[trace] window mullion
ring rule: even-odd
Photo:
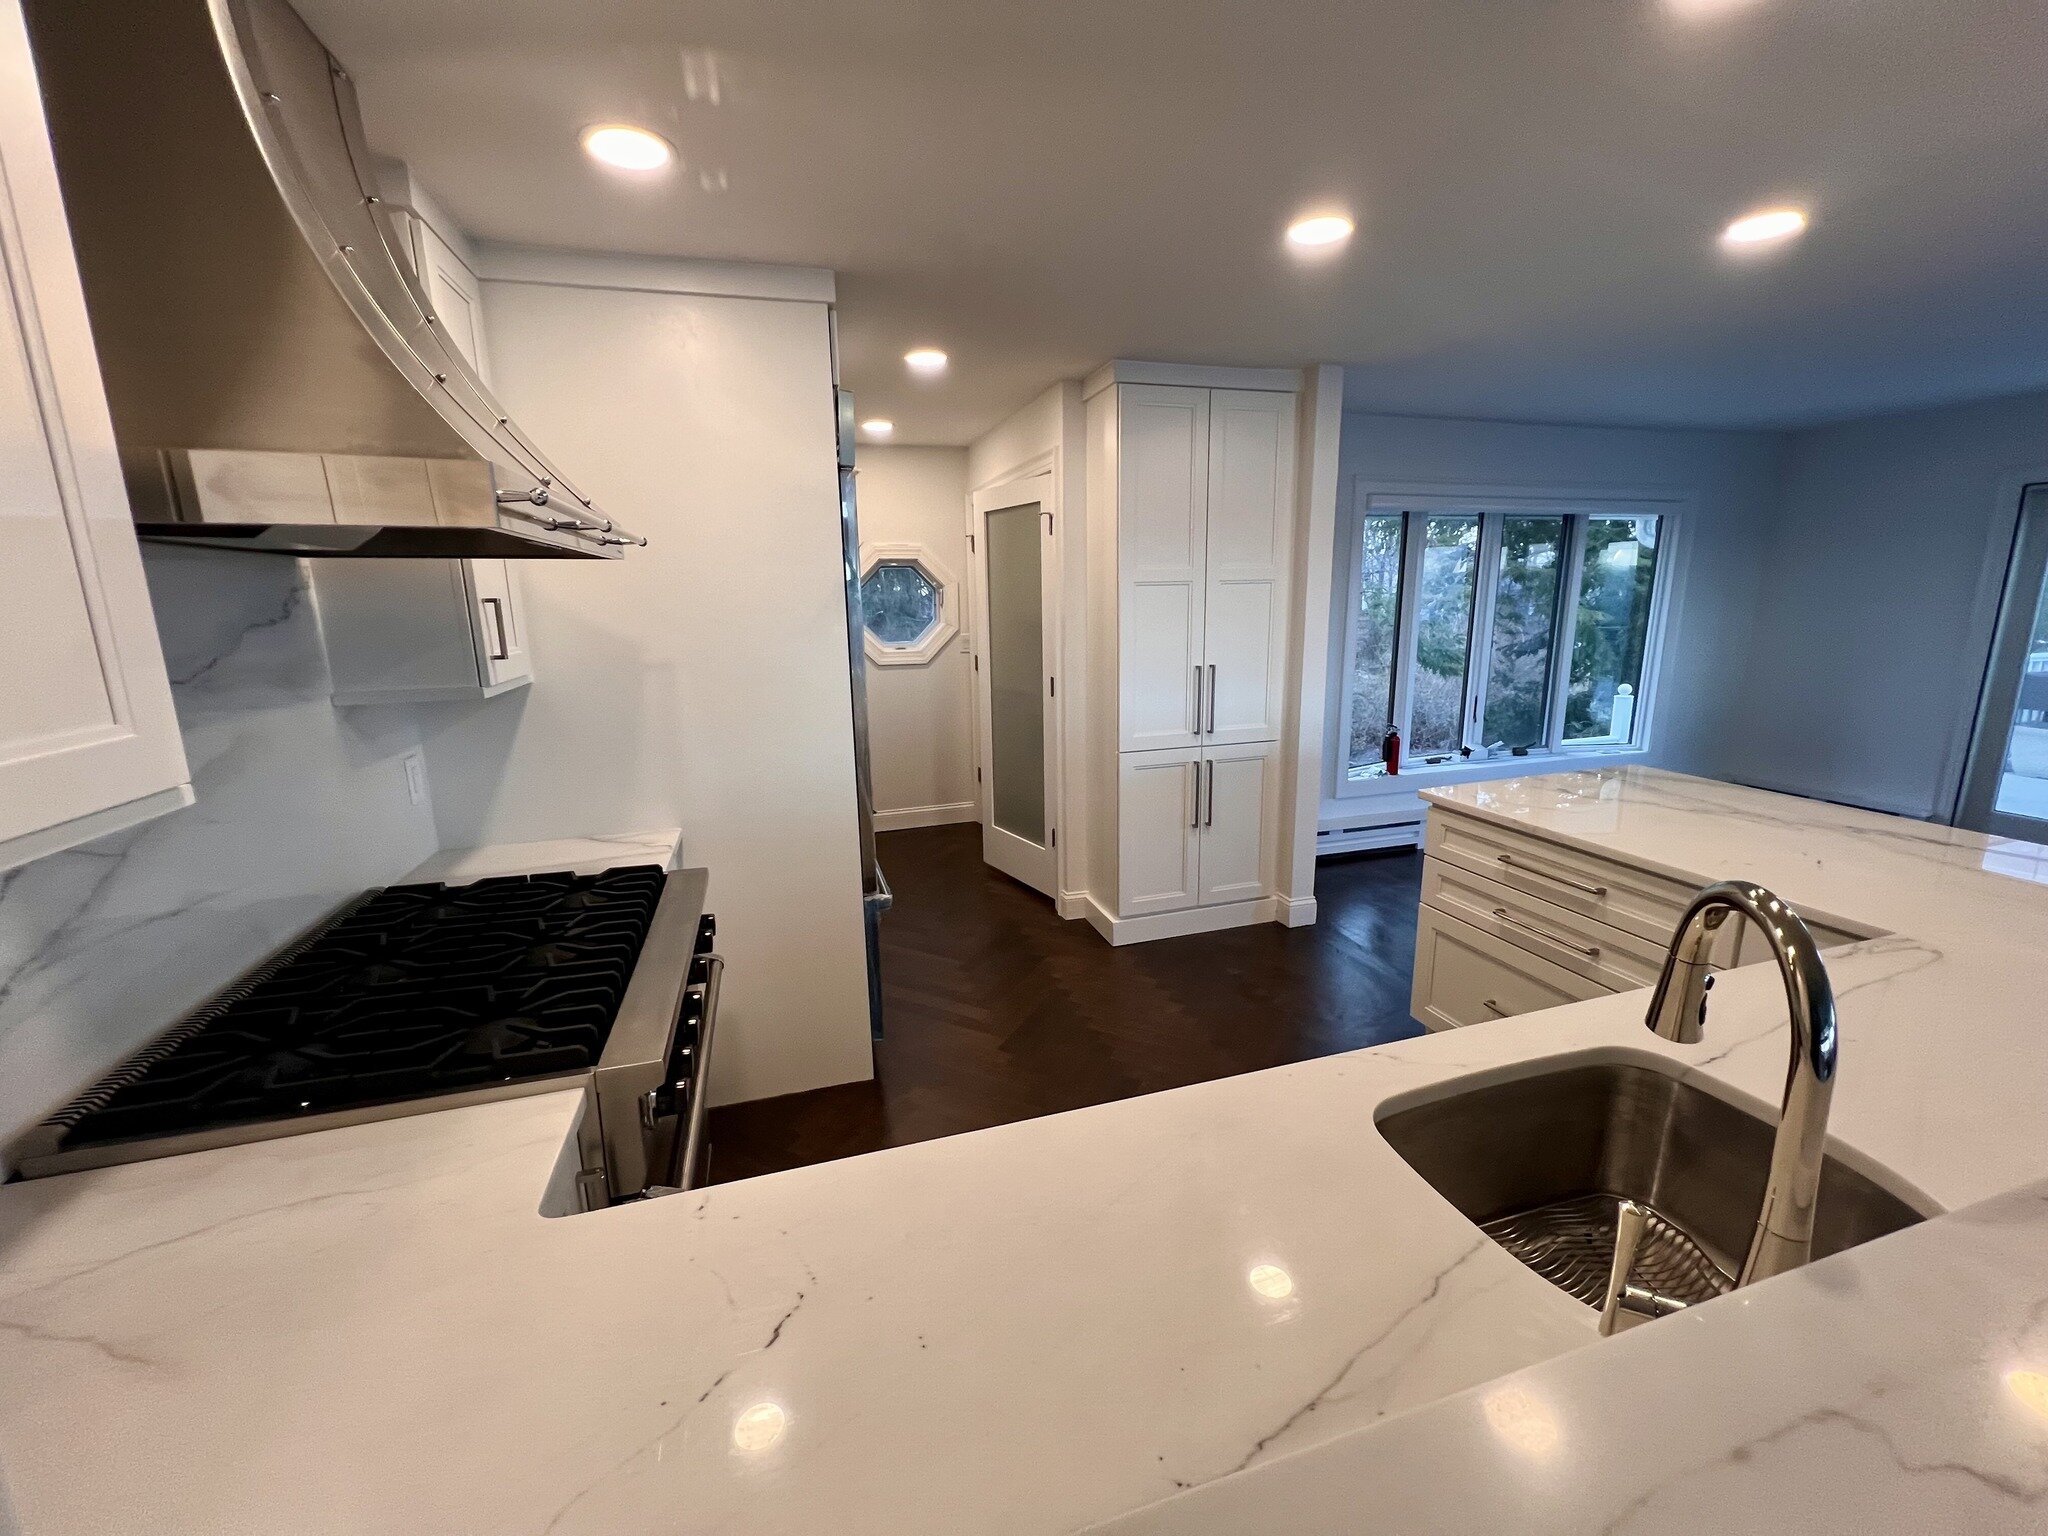
[[[1474,749],[1483,748],[1484,703],[1490,678],[1492,648],[1491,639],[1497,604],[1503,544],[1504,513],[1482,514],[1471,618],[1469,626],[1462,745]]]
[[[1559,604],[1551,657],[1546,745],[1550,751],[1562,750],[1570,682],[1570,666],[1583,578],[1588,518],[1583,514],[1567,516],[1565,569],[1560,583]]]
[[[1395,648],[1393,717],[1404,745],[1404,757],[1412,740],[1411,719],[1414,667],[1417,650],[1422,566],[1425,542],[1424,513],[1412,512],[1402,513],[1402,563]]]

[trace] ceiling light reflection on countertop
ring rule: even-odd
[[[754,1404],[741,1411],[734,1421],[731,1439],[736,1450],[749,1453],[758,1453],[770,1449],[783,1437],[789,1416],[779,1404],[769,1401]]]
[[[930,347],[920,347],[907,352],[904,357],[905,364],[914,372],[922,375],[933,376],[943,372],[948,366],[948,355],[942,350]]]
[[[643,128],[622,124],[599,124],[585,129],[581,136],[582,147],[590,157],[611,168],[639,172],[658,170],[668,165],[674,158],[674,148],[661,136]]]
[[[1252,1267],[1247,1276],[1247,1283],[1256,1293],[1270,1300],[1284,1300],[1293,1294],[1295,1288],[1293,1279],[1287,1270],[1271,1263],[1262,1263]]]
[[[1562,1439],[1562,1431],[1558,1419],[1549,1406],[1527,1389],[1519,1386],[1498,1388],[1483,1399],[1482,1408],[1489,1425],[1502,1440],[1523,1454],[1538,1460],[1546,1459],[1555,1452]]]
[[[1758,210],[1737,218],[1726,226],[1720,236],[1721,246],[1733,250],[1744,250],[1775,246],[1802,234],[1808,226],[1808,216],[1802,208],[1783,206]]]
[[[1286,236],[1288,243],[1299,250],[1322,250],[1339,245],[1348,240],[1355,228],[1353,220],[1346,215],[1325,213],[1298,218],[1287,227]]]

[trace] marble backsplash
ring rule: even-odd
[[[438,849],[431,804],[410,805],[401,758],[420,744],[416,718],[408,708],[335,710],[311,592],[301,563],[284,557],[145,547],[145,560],[197,797],[195,806],[0,875],[0,1146],[355,891],[400,878]]]

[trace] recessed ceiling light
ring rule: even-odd
[[[666,166],[674,157],[674,150],[667,140],[650,131],[629,125],[605,124],[586,128],[581,136],[582,147],[593,159],[613,168],[632,171],[652,171]]]
[[[1720,243],[1727,248],[1747,248],[1773,244],[1795,237],[1807,229],[1808,217],[1804,210],[1796,207],[1779,207],[1755,211],[1735,219],[1722,231]]]
[[[1332,214],[1302,217],[1289,225],[1286,232],[1287,242],[1300,249],[1314,249],[1337,245],[1349,238],[1354,230],[1354,222],[1347,216]]]
[[[873,438],[887,438],[893,434],[894,425],[892,420],[876,418],[861,422],[860,430]]]
[[[927,347],[915,349],[905,354],[904,361],[913,371],[921,374],[934,375],[944,371],[949,363],[948,355],[942,350]]]

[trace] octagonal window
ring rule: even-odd
[[[877,563],[860,584],[866,628],[878,642],[888,646],[913,646],[926,637],[939,622],[941,600],[940,589],[915,562],[904,560],[885,560]]]

